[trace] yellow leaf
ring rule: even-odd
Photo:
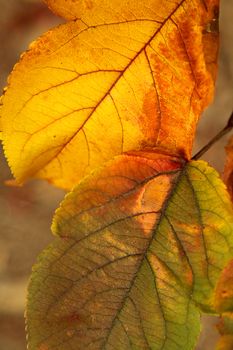
[[[89,172],[114,156],[130,150],[154,149],[190,160],[195,128],[200,114],[212,98],[216,69],[216,61],[218,41],[217,24],[217,12],[218,0],[189,0],[169,1],[153,0],[124,2],[118,0],[106,1],[47,1],[48,5],[58,13],[69,19],[80,18],[51,30],[34,43],[15,67],[9,81],[9,85],[3,100],[2,121],[4,149],[12,170],[18,182],[23,182],[31,177],[44,178],[61,187],[70,188]]]

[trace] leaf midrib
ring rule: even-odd
[[[187,1],[188,0],[182,0],[174,9],[169,15],[161,24],[161,25],[154,33],[151,37],[136,54],[132,59],[121,72],[119,75],[104,95],[92,110],[91,112],[86,118],[81,125],[74,134],[70,137],[68,139],[58,150],[43,166],[44,168],[60,155],[85,126],[88,121],[105,100],[112,90],[114,88],[125,73],[135,61],[151,42],[162,29],[167,22],[183,4],[183,3]],[[34,174],[35,175],[38,171],[37,169]],[[89,29],[88,27],[87,30]]]
[[[152,234],[150,239],[148,240],[148,244],[147,246],[139,264],[132,280],[128,289],[128,290],[123,299],[121,305],[116,313],[115,317],[113,319],[111,326],[109,327],[109,331],[103,343],[101,348],[102,350],[106,349],[106,345],[108,345],[108,340],[111,334],[116,322],[119,317],[120,313],[121,313],[133,287],[136,280],[138,276],[138,274],[146,258],[147,254],[156,234],[158,228],[163,218],[170,201],[175,192],[177,187],[180,182],[180,180],[184,174],[186,170],[186,164],[180,171],[172,187],[165,200],[161,210],[161,214],[158,220],[152,230]]]

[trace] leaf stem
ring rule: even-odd
[[[192,157],[192,160],[196,160],[198,159],[209,150],[212,146],[214,144],[233,129],[233,111],[228,121],[226,126],[215,136],[214,136],[212,140],[211,140],[199,151]]]

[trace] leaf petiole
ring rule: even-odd
[[[233,129],[233,111],[228,121],[226,126],[215,136],[199,151],[192,157],[192,160],[197,160],[211,148],[213,144],[214,144]]]

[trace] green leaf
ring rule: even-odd
[[[53,224],[53,232],[58,236],[50,246],[42,253],[34,269],[29,289],[27,316],[29,350],[70,350],[74,349],[137,350],[147,349],[160,350],[190,350],[194,348],[199,332],[199,321],[200,310],[214,311],[214,290],[221,271],[233,255],[233,245],[232,238],[233,218],[231,202],[223,184],[214,170],[202,161],[184,164],[176,158],[154,153],[133,153],[117,157],[105,167],[84,179],[65,199],[56,213]]]

